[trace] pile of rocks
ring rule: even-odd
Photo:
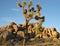
[[[59,32],[57,32],[56,28],[52,27],[54,28],[46,28],[42,26],[39,26],[38,23],[29,23],[28,26],[28,30],[26,35],[28,40],[35,40],[37,38],[45,38],[43,39],[52,38],[59,38]],[[16,23],[12,22],[10,22],[9,25],[2,27],[0,27],[0,39],[1,37],[6,40],[14,39],[12,40],[17,40],[17,41],[21,40],[25,38],[26,27],[26,23],[22,24],[18,24],[18,26]]]

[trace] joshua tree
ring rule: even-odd
[[[42,8],[39,4],[35,5],[37,6],[37,10],[34,10],[34,7],[30,7],[32,6],[32,0],[30,0],[29,5],[28,3],[28,8],[26,9],[23,8],[27,5],[26,4],[25,0],[23,0],[22,4],[21,5],[19,1],[17,4],[17,6],[21,8],[23,12],[23,16],[25,17],[26,21],[26,30],[25,37],[26,37],[26,36],[28,29],[28,24],[30,20],[34,18],[36,20],[38,20],[38,25],[40,25],[41,27],[42,23],[43,21],[44,23],[44,17],[40,17],[40,11]],[[22,46],[26,46],[25,43],[26,45],[27,38],[25,38],[24,39],[24,43],[25,41],[24,45]],[[34,16],[35,14],[35,18]]]

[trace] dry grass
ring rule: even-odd
[[[49,38],[51,39],[38,39],[34,41],[28,41],[26,45],[27,46],[60,46],[60,39],[53,39]],[[22,45],[23,41],[15,42],[17,41],[9,41],[11,40],[7,41],[6,41],[1,38],[0,39],[0,46],[24,46]]]

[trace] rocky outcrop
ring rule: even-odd
[[[28,40],[29,38],[30,40],[33,39],[33,40],[37,38],[43,38],[44,39],[51,38],[55,39],[53,38],[59,38],[59,32],[57,32],[56,28],[46,28],[42,26],[36,25],[39,23],[29,23],[28,25],[28,29],[27,33],[25,33],[26,31],[26,23],[22,24],[18,24],[18,26],[16,23],[12,22],[10,22],[9,25],[1,27],[0,28],[0,38],[3,37],[3,39],[11,39],[24,38],[22,39],[27,38],[24,36],[26,35]],[[18,36],[19,36],[19,37],[18,38]]]

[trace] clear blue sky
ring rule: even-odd
[[[41,11],[41,16],[45,16],[45,22],[43,24],[44,27],[48,27],[52,28],[53,26],[56,27],[59,32],[60,32],[60,0],[33,0],[33,6],[36,7],[36,4],[39,3],[40,3],[43,9]],[[25,21],[23,16],[22,13],[21,9],[16,6],[16,4],[17,0],[0,0],[0,26],[4,26],[9,24],[9,22],[14,22],[18,24],[20,23],[24,23]],[[26,0],[27,4],[29,1],[30,0]],[[35,20],[30,20],[33,22],[35,22]],[[22,0],[19,1],[22,2]]]

